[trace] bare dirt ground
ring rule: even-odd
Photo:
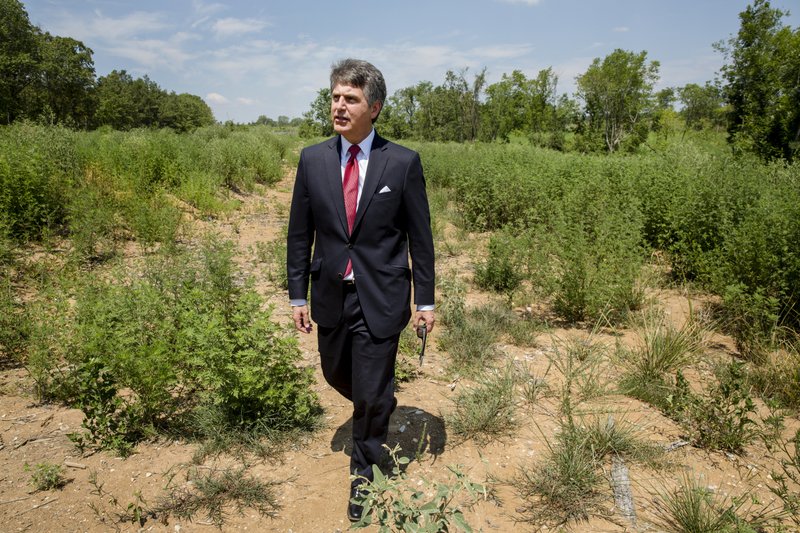
[[[115,511],[158,499],[168,482],[180,486],[197,445],[177,440],[139,443],[133,455],[124,459],[102,451],[82,457],[66,435],[81,428],[82,412],[60,406],[37,404],[30,391],[31,381],[23,368],[0,369],[0,532],[110,531],[197,532],[220,530],[200,513],[191,521],[169,517],[167,523],[149,517],[143,525],[118,522]],[[466,516],[476,530],[504,532],[535,530],[529,523],[521,522],[523,502],[510,484],[522,468],[543,459],[557,426],[558,398],[546,397],[533,405],[520,405],[515,414],[516,427],[505,438],[482,445],[472,441],[459,441],[448,430],[443,416],[453,409],[452,398],[469,383],[451,380],[446,373],[447,354],[437,348],[438,327],[429,340],[427,358],[418,378],[398,390],[399,407],[392,417],[388,444],[398,444],[413,459],[408,468],[410,484],[421,478],[445,480],[448,476],[447,465],[460,464],[471,480],[491,485],[495,498],[480,503]],[[222,531],[333,532],[349,529],[345,512],[348,495],[350,405],[325,383],[319,370],[315,334],[300,337],[304,365],[316,368],[317,389],[324,411],[324,428],[294,444],[277,460],[251,459],[248,472],[259,479],[279,483],[275,488],[280,508],[275,517],[265,517],[250,509],[228,509]],[[775,460],[761,444],[753,444],[742,457],[685,446],[667,453],[677,467],[659,472],[630,464],[633,502],[637,518],[635,526],[617,510],[609,487],[603,515],[566,526],[568,530],[600,532],[661,531],[654,517],[655,496],[689,473],[720,494],[740,495],[748,491],[764,505],[775,499],[767,489]],[[287,217],[292,178],[289,174],[279,185],[242,198],[242,208],[227,221],[194,222],[195,229],[216,232],[238,243],[240,265],[275,306],[274,319],[289,323],[290,311],[285,294],[269,283],[263,265],[254,261],[254,246],[279,238]],[[597,411],[634,424],[646,439],[665,447],[683,438],[682,429],[649,406],[624,396],[608,395],[595,406]],[[587,330],[553,330],[542,335],[534,349],[504,344],[499,347],[506,356],[540,375],[545,372],[554,343],[571,336],[586,337]],[[34,492],[24,464],[34,465],[44,461],[65,465],[67,484],[59,490]],[[685,319],[691,306],[688,297],[676,290],[661,290],[652,294],[654,305],[660,305],[677,324]],[[438,271],[455,271],[467,279],[471,278],[469,250],[439,260]],[[613,348],[615,342],[634,342],[630,332],[602,332],[596,340]],[[717,357],[728,357],[733,348],[730,339],[719,336],[712,345]],[[234,458],[207,460],[202,467],[211,469],[236,463]],[[471,288],[468,303],[492,298]],[[799,425],[796,418],[787,419],[787,436]]]

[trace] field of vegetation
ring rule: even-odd
[[[616,50],[576,77],[576,99],[557,94],[553,68],[530,78],[517,70],[486,86],[486,72],[447,71],[442,86],[423,81],[389,96],[377,129],[420,152],[426,175],[437,258],[437,323],[423,367],[416,362],[418,339],[408,330],[402,334],[397,369],[399,407],[392,417],[386,468],[376,474],[359,528],[384,531],[543,531],[787,532],[800,530],[800,95],[800,30],[785,26],[767,0],[756,0],[740,14],[741,30],[718,47],[726,59],[718,82],[653,91],[660,66],[643,52]],[[315,338],[294,333],[286,294],[285,243],[290,196],[300,147],[330,134],[328,89],[322,89],[302,120],[260,118],[253,125],[215,124],[209,107],[197,96],[167,92],[150,80],[115,71],[96,79],[91,49],[33,26],[19,0],[0,0],[0,111],[0,491],[0,522],[16,531],[203,530],[339,531],[344,530],[351,409],[322,379]]]
[[[414,338],[404,335],[397,377],[403,381],[389,442],[398,445],[396,468],[376,482],[369,519],[400,529],[407,522],[432,524],[430,529],[555,526],[620,531],[632,525],[670,531],[790,531],[800,523],[800,422],[800,322],[797,311],[800,267],[800,170],[794,165],[732,155],[718,133],[660,133],[634,154],[610,156],[563,153],[522,143],[496,144],[410,143],[422,154],[430,196],[439,275],[438,326],[424,368],[413,363]],[[3,371],[2,514],[36,529],[74,514],[86,530],[195,520],[202,527],[334,530],[345,507],[325,501],[317,518],[304,515],[304,501],[280,500],[309,454],[325,472],[346,460],[345,454],[317,451],[346,434],[349,412],[318,374],[313,339],[297,340],[291,330],[285,296],[284,235],[289,196],[300,140],[259,126],[202,128],[190,133],[150,130],[84,132],[20,122],[0,130],[0,347]],[[43,411],[67,420],[54,429],[31,413]],[[160,473],[158,484],[128,472],[125,466]],[[325,500],[330,482],[304,489]],[[708,481],[733,478],[729,487]]]

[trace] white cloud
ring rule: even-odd
[[[258,32],[269,25],[267,22],[255,19],[241,19],[229,17],[217,20],[211,27],[217,37],[225,37],[239,35],[249,33]]]
[[[613,32],[622,33],[627,32],[629,31],[629,27],[623,26],[617,26],[612,29]]]
[[[518,44],[516,45],[500,45],[484,46],[472,49],[471,53],[478,57],[489,59],[503,59],[521,57],[529,54],[533,51],[534,47],[528,44]]]
[[[206,3],[200,0],[192,0],[192,6],[194,10],[197,14],[204,15],[208,15],[216,13],[228,9],[227,5],[220,3]]]
[[[207,94],[205,99],[210,102],[216,104],[226,104],[230,101],[224,96],[218,93],[212,92]]]
[[[111,42],[106,45],[106,50],[116,56],[134,61],[146,70],[164,67],[174,70],[180,70],[189,62],[198,56],[186,49],[187,42],[197,40],[196,35],[179,32],[166,40],[156,39],[139,40],[134,39]]]
[[[253,99],[244,97],[238,97],[236,101],[241,104],[243,105],[250,106],[254,105],[258,102],[257,101]]]
[[[139,35],[155,33],[170,27],[163,13],[138,11],[119,17],[106,17],[98,9],[90,19],[80,18],[75,18],[65,23],[74,25],[75,31],[69,35],[75,34],[83,39],[96,38],[111,40],[116,40],[134,37]]]

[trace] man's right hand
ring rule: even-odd
[[[302,306],[297,306],[293,307],[293,319],[297,330],[307,334],[313,331],[307,304]]]

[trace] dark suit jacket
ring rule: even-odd
[[[352,235],[348,236],[342,186],[339,136],[301,151],[291,207],[287,246],[288,287],[290,299],[306,298],[311,279],[311,318],[322,327],[334,327],[340,322],[342,309],[342,279],[348,260],[352,260],[357,292],[367,325],[375,337],[384,338],[400,333],[411,317],[410,292],[413,277],[415,304],[434,304],[434,253],[429,210],[421,162],[417,153],[383,139],[375,134]],[[409,250],[412,260],[413,274],[408,262]]]

